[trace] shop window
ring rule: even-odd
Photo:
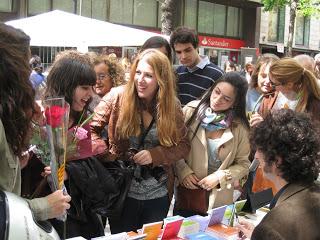
[[[227,13],[227,34],[225,35],[232,37],[238,37],[239,35],[239,29],[238,25],[239,21],[239,9],[234,7],[230,7],[229,5]]]
[[[110,0],[110,20],[111,22],[127,24],[132,24],[133,22],[133,0]]]
[[[7,12],[12,12],[12,0],[1,0],[0,3],[0,11]]]
[[[197,25],[197,1],[195,0],[185,0],[184,3],[184,26],[191,28],[196,29]]]
[[[280,8],[282,9],[276,9],[272,11],[269,12],[268,34],[268,41],[275,42],[284,42],[284,36],[285,16],[285,8]]]
[[[157,1],[155,0],[134,0],[133,22],[133,24],[143,26],[156,27],[157,25]]]
[[[59,9],[60,10],[72,13],[74,12],[74,1],[72,0],[52,0],[52,4],[53,10]]]
[[[297,14],[296,20],[295,35],[295,45],[297,45],[308,46],[309,44],[310,26],[310,18]]]
[[[35,0],[29,0],[28,3],[28,16],[31,15],[35,15],[46,12],[50,11],[50,0],[45,0],[41,1]]]
[[[226,6],[218,4],[214,4],[214,15],[213,13],[214,21],[214,29],[213,33],[219,35],[225,35],[225,31],[226,15]]]

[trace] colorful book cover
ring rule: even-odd
[[[187,218],[185,219],[184,219],[182,224],[180,228],[180,230],[178,234],[178,237],[185,238],[185,236],[190,234],[197,233],[199,232],[200,228],[200,224],[198,222],[191,220]]]
[[[178,234],[182,224],[183,220],[183,218],[181,217],[175,220],[165,221],[165,226],[164,224],[163,232],[161,238],[161,240],[167,240],[182,239],[178,237]]]
[[[196,215],[188,217],[189,220],[195,221],[199,223],[200,227],[199,231],[200,231],[204,232],[206,229],[207,228],[210,216],[203,216],[199,215]]]
[[[191,240],[218,240],[218,238],[212,236],[204,232],[198,232],[200,233],[191,234],[186,236],[186,239]]]
[[[161,232],[163,221],[159,221],[161,222],[157,222],[146,224],[144,224],[142,229],[142,233],[147,235],[146,238],[146,240],[157,240]]]
[[[216,208],[212,209],[210,212],[209,216],[210,216],[208,224],[208,226],[213,226],[211,225],[219,224],[221,223],[225,213],[227,206],[228,205],[226,205]]]
[[[207,230],[207,233],[210,234],[210,232],[214,233],[215,236],[218,236],[224,238],[222,239],[231,240],[237,240],[238,238],[238,229],[234,227],[227,226],[223,224],[218,224],[210,226],[209,226]]]

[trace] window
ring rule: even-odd
[[[110,0],[110,20],[111,22],[128,24],[132,24],[133,20],[133,0]]]
[[[213,16],[214,18],[214,29],[213,33],[219,35],[225,35],[226,11],[226,6],[217,4],[213,4],[215,5],[214,8]]]
[[[227,15],[227,36],[235,37],[239,36],[239,29],[238,25],[239,21],[239,9],[234,7],[230,7],[229,5]]]
[[[282,9],[277,9],[269,12],[268,34],[268,41],[275,42],[284,42],[284,36],[285,16],[285,8],[280,8]]]
[[[54,10],[58,9],[60,10],[72,13],[74,12],[74,1],[72,0],[52,0],[53,11]]]
[[[184,3],[184,26],[186,26],[190,28],[196,29],[197,25],[197,1],[195,0],[185,0]]]
[[[0,11],[7,12],[11,12],[12,10],[12,0],[1,0],[0,3]]]
[[[296,20],[295,35],[295,45],[297,45],[308,46],[309,44],[310,26],[310,18],[302,16],[303,15],[297,14]]]
[[[155,0],[134,0],[134,5],[133,20],[133,24],[143,26],[157,27],[157,1]]]
[[[209,34],[213,33],[213,25],[214,13],[213,15],[214,9],[214,4],[210,2],[200,1],[199,1],[198,20],[198,31],[202,33],[209,33]]]
[[[35,0],[29,0],[28,3],[28,15],[35,15],[46,12],[50,11],[50,0],[45,0],[41,1]]]
[[[106,0],[96,0],[92,1],[92,18],[94,18],[100,20],[107,20],[107,5]]]

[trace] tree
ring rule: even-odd
[[[297,12],[298,12],[302,13],[304,17],[320,15],[320,4],[319,0],[262,0],[264,7],[265,11],[269,11],[287,6],[289,6],[290,10],[289,19],[289,31],[287,45],[286,56],[291,57],[292,53],[293,39],[295,31],[295,25]]]
[[[161,25],[162,23],[161,29],[161,33],[165,35],[170,35],[173,29],[174,14],[175,0],[159,0],[160,5],[161,4],[160,8],[162,13],[161,16]]]

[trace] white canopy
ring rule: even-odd
[[[31,46],[50,46],[57,47],[57,46],[85,48],[89,46],[140,46],[149,38],[156,35],[161,36],[160,34],[123,26],[89,18],[57,10],[53,11],[31,17],[5,22],[9,25],[22,30],[31,37]]]

